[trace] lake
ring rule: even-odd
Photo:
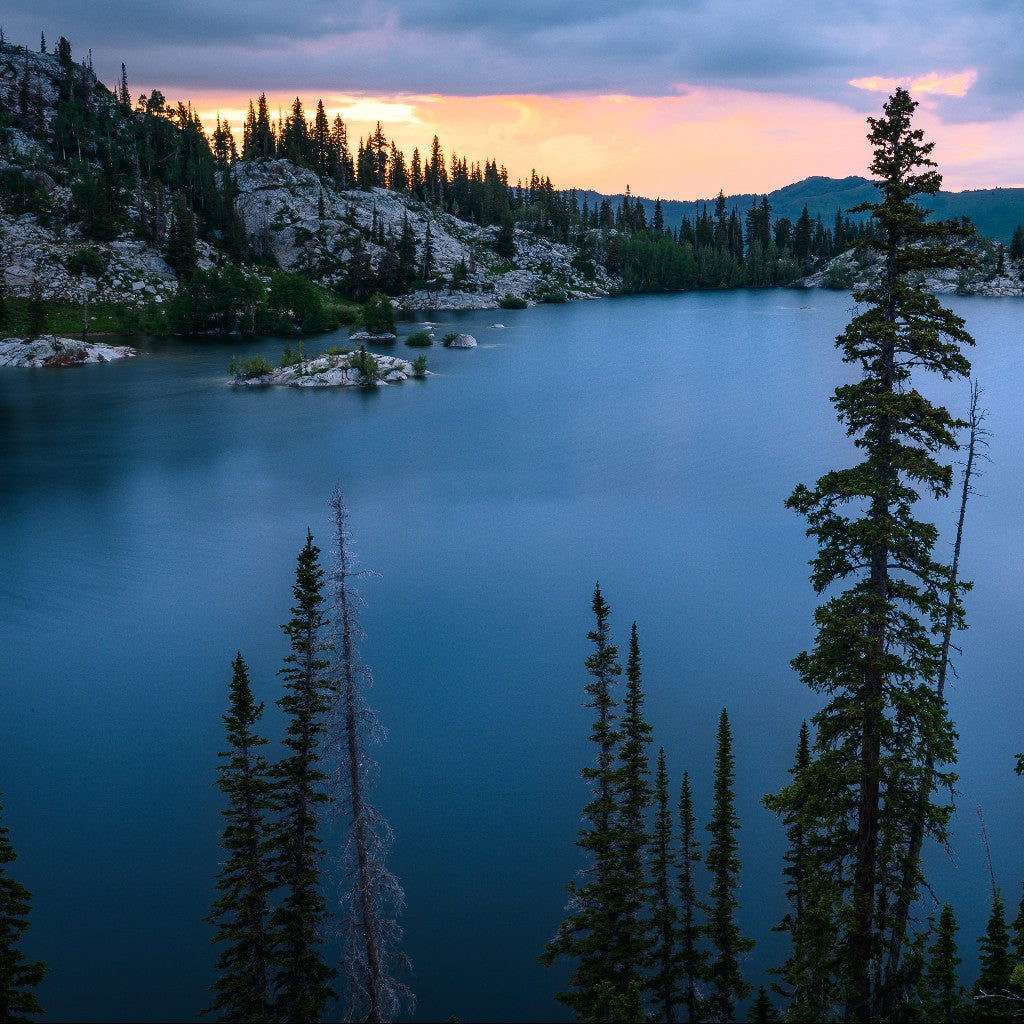
[[[584,695],[593,585],[599,579],[623,658],[631,622],[638,622],[649,720],[666,751],[674,792],[688,769],[702,825],[710,810],[714,731],[723,705],[733,721],[743,864],[741,926],[759,942],[745,969],[755,987],[784,953],[771,929],[783,912],[780,827],[758,800],[784,783],[801,721],[819,706],[788,664],[812,639],[811,545],[801,519],[782,505],[794,486],[850,461],[852,449],[827,400],[849,374],[832,344],[852,313],[849,294],[776,290],[630,298],[507,311],[436,314],[438,331],[470,331],[481,343],[476,350],[428,349],[431,378],[375,390],[231,390],[224,385],[231,355],[279,357],[283,339],[148,341],[138,359],[74,370],[0,371],[0,632],[3,640],[0,769],[3,815],[19,858],[11,871],[35,896],[24,951],[50,965],[39,995],[49,1020],[189,1021],[208,1003],[215,957],[207,915],[218,865],[221,797],[214,784],[233,656],[243,651],[276,753],[284,725],[276,707],[296,558],[309,528],[325,550],[331,541],[327,501],[336,483],[343,486],[360,563],[380,574],[363,579],[364,658],[376,677],[369,699],[389,732],[374,798],[396,833],[390,865],[406,887],[405,937],[420,1020],[568,1020],[553,996],[568,972],[541,968],[535,959],[562,919],[566,884],[583,863],[573,844],[588,792],[577,773],[591,758]],[[940,898],[955,901],[967,975],[988,910],[988,876],[975,808],[984,808],[997,876],[1014,912],[1021,884],[1022,782],[1013,775],[1013,754],[1022,748],[1024,408],[1019,299],[949,299],[978,341],[973,357],[994,436],[969,512],[961,568],[975,582],[949,700],[960,733],[961,779],[953,856],[933,850],[928,874]],[[920,389],[964,411],[969,386],[924,380]],[[950,502],[930,510],[946,529],[937,554],[949,553],[956,507]],[[310,353],[344,341],[341,335],[306,340]]]

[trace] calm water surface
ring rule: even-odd
[[[850,316],[849,295],[782,291],[637,298],[510,312],[444,314],[441,328],[472,331],[482,343],[475,351],[430,350],[431,379],[373,391],[230,391],[223,383],[231,354],[280,353],[280,339],[153,343],[133,361],[68,371],[0,371],[0,687],[0,790],[19,859],[14,873],[35,895],[26,951],[51,965],[40,995],[50,1020],[191,1020],[207,1003],[215,955],[206,924],[219,857],[220,797],[213,784],[233,654],[244,652],[274,740],[283,732],[276,701],[295,563],[308,526],[328,546],[328,496],[342,483],[361,561],[381,574],[364,582],[365,657],[377,679],[370,698],[390,732],[375,797],[396,831],[391,865],[407,889],[406,946],[414,961],[419,1020],[535,1020],[566,1016],[552,999],[566,972],[539,968],[535,958],[562,918],[565,884],[581,864],[573,843],[587,793],[577,774],[588,758],[589,713],[581,706],[592,588],[599,578],[623,649],[632,620],[638,621],[655,743],[665,745],[674,788],[689,769],[703,821],[708,816],[716,716],[727,705],[734,726],[744,861],[742,924],[759,942],[746,967],[755,986],[781,952],[770,927],[782,913],[779,828],[757,799],[785,781],[800,721],[817,707],[788,664],[811,641],[814,598],[805,576],[812,548],[784,497],[851,456],[827,397],[848,374],[831,342]],[[980,497],[971,506],[962,564],[976,582],[950,702],[961,734],[961,787],[954,856],[935,853],[930,874],[939,895],[957,902],[965,960],[984,921],[987,882],[975,808],[984,806],[998,878],[1014,904],[1021,877],[1022,792],[1011,759],[1022,748],[1024,409],[1019,300],[952,300],[979,342],[974,357],[994,435]],[[967,385],[923,385],[962,410]],[[932,510],[945,526],[955,509]]]

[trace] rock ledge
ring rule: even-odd
[[[84,342],[71,338],[45,335],[37,339],[29,340],[10,338],[0,340],[0,366],[25,367],[60,367],[75,366],[90,363],[103,363],[135,356],[137,350],[124,346],[115,346],[100,342]]]

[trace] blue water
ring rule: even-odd
[[[232,657],[241,648],[267,710],[265,732],[280,738],[279,681],[295,560],[308,528],[329,546],[328,495],[342,484],[361,561],[381,575],[364,579],[364,656],[377,678],[370,699],[389,732],[375,798],[396,832],[391,865],[408,892],[405,947],[414,960],[418,1020],[535,1020],[567,1017],[552,999],[566,972],[538,967],[536,957],[562,917],[566,883],[582,864],[573,843],[587,792],[577,774],[588,759],[589,714],[582,706],[592,587],[600,580],[621,646],[636,619],[644,657],[647,710],[677,786],[686,768],[706,822],[718,711],[727,705],[734,726],[744,862],[741,923],[759,944],[745,966],[755,986],[781,947],[769,929],[782,913],[779,826],[757,800],[785,780],[800,721],[817,707],[788,664],[812,639],[813,594],[805,576],[812,546],[783,502],[792,488],[851,458],[827,397],[849,373],[831,343],[851,314],[847,294],[773,291],[608,300],[524,311],[438,314],[443,326],[476,334],[476,351],[429,350],[432,377],[374,391],[230,391],[223,383],[231,354],[278,356],[281,340],[152,342],[136,360],[73,370],[0,372],[0,687],[0,789],[18,860],[12,873],[35,894],[26,951],[51,966],[39,996],[51,1020],[190,1020],[207,1004],[215,957],[208,914],[219,857],[220,797],[214,783]],[[954,857],[934,852],[930,874],[939,897],[956,901],[967,968],[986,915],[987,878],[975,809],[984,806],[998,878],[1015,904],[1021,877],[1022,784],[1011,772],[1022,735],[1022,361],[1019,300],[951,300],[979,341],[974,357],[992,432],[991,460],[969,512],[963,569],[976,583],[950,698],[963,752]],[[921,384],[963,410],[967,385]],[[952,523],[951,504],[932,510],[941,524]]]

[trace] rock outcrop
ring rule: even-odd
[[[365,261],[376,272],[388,250],[376,240],[381,236],[398,240],[407,222],[422,255],[428,231],[436,286],[394,300],[405,310],[494,308],[506,294],[535,302],[548,292],[561,291],[570,298],[607,295],[616,284],[604,273],[588,280],[573,267],[574,248],[518,230],[515,234],[516,256],[510,260],[498,257],[494,248],[498,227],[479,227],[410,198],[382,188],[337,190],[323,184],[311,170],[280,160],[237,162],[232,169],[238,192],[235,203],[252,246],[282,268],[303,273],[331,287],[347,281],[355,261]],[[460,287],[452,288],[449,282],[456,271],[465,277]]]
[[[477,341],[475,337],[471,335],[463,333],[459,333],[446,336],[443,340],[443,343],[446,347],[460,349],[467,349],[477,347]]]
[[[135,356],[137,350],[124,346],[114,346],[100,342],[84,342],[74,339],[48,335],[26,341],[11,338],[0,340],[0,367],[64,367],[81,365],[89,363],[103,363]]]
[[[412,363],[397,357],[376,354],[361,349],[353,352],[329,353],[313,358],[300,360],[286,367],[272,369],[268,372],[248,375],[242,370],[228,382],[234,387],[255,387],[284,386],[308,388],[370,386],[380,386],[401,382],[415,376],[426,376],[428,371],[417,372]]]
[[[1015,297],[1024,296],[1024,281],[1021,277],[1021,270],[1007,259],[1005,253],[1000,261],[998,243],[977,240],[967,243],[967,250],[975,265],[962,269],[940,268],[916,274],[915,283],[935,294],[948,294]],[[847,250],[828,261],[812,273],[793,283],[795,287],[853,290],[865,287],[877,280],[882,261],[880,254],[864,251]]]

